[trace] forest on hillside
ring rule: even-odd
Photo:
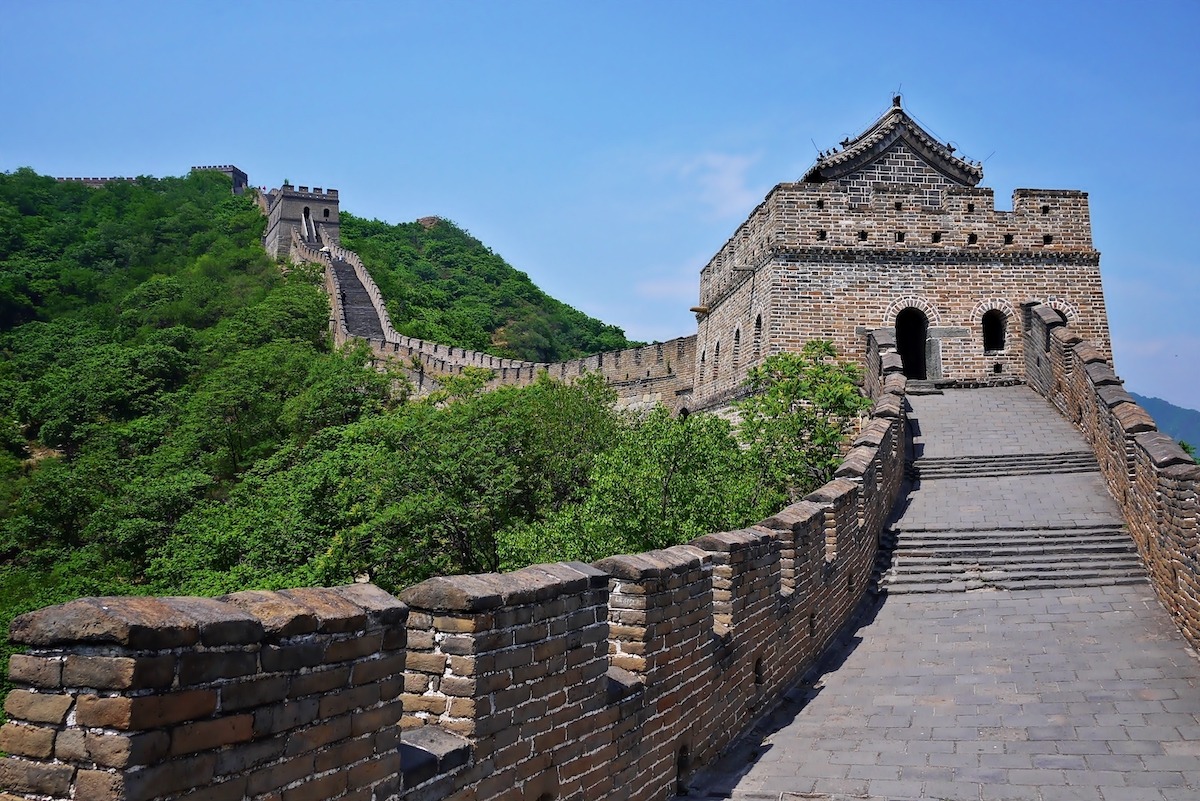
[[[838,462],[840,441],[864,406],[854,369],[838,362],[827,342],[770,362],[754,375],[756,395],[743,409],[740,429],[714,416],[622,415],[598,375],[567,386],[544,376],[531,387],[480,391],[487,374],[469,371],[434,396],[413,400],[399,375],[371,368],[364,348],[333,349],[327,335],[328,302],[312,269],[272,263],[259,244],[265,221],[249,198],[231,195],[228,179],[216,172],[115,184],[97,190],[20,170],[0,175],[0,583],[0,632],[17,613],[82,596],[118,594],[218,594],[243,589],[348,583],[364,576],[391,592],[433,575],[508,569],[543,560],[596,558],[679,543],[709,531],[743,526],[774,511],[792,495],[823,482]]]
[[[397,225],[361,218],[343,211],[340,215],[342,244],[358,253],[382,293],[394,328],[403,335],[534,362],[554,362],[633,346],[619,327],[605,324],[543,293],[528,277],[454,223],[436,218]]]

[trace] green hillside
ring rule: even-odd
[[[150,593],[212,595],[243,589],[343,584],[365,575],[390,592],[433,575],[511,569],[535,562],[600,557],[678,544],[705,532],[746,526],[828,479],[841,456],[839,437],[867,404],[858,394],[856,369],[834,366],[831,344],[763,366],[761,395],[746,402],[739,432],[722,418],[700,414],[674,418],[663,408],[643,417],[616,412],[613,393],[596,374],[568,386],[543,376],[531,386],[482,392],[482,373],[446,379],[441,394],[411,400],[400,376],[365,368],[366,346],[333,350],[326,332],[329,308],[316,271],[299,266],[281,272],[260,247],[264,219],[249,198],[232,196],[228,179],[217,173],[119,183],[97,190],[21,171],[0,176],[0,660],[10,648],[3,635],[14,615],[81,596]],[[481,281],[516,297],[501,329],[549,332],[557,348],[614,347],[618,332],[552,303],[456,227],[438,225],[428,238],[406,228],[414,242],[386,232],[378,249],[420,251],[419,267],[443,276],[434,285]],[[458,305],[416,307],[449,321],[480,302],[460,292]],[[796,386],[817,402],[796,403]]]
[[[1132,397],[1153,417],[1160,430],[1179,441],[1186,442],[1193,446],[1200,446],[1200,411],[1177,406],[1158,398],[1143,396],[1131,392]]]
[[[343,211],[340,216],[342,244],[358,253],[385,298],[393,326],[400,334],[513,358],[539,362],[552,362],[631,346],[621,329],[601,322],[543,293],[527,276],[452,222],[429,217],[425,224],[417,222],[392,225],[379,221],[360,218]]]

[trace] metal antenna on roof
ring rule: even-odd
[[[816,146],[815,140],[810,137],[810,141],[818,155],[818,159],[820,156],[821,152],[817,145]]]

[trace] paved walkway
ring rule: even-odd
[[[829,654],[812,684],[796,688],[770,719],[694,784],[693,796],[751,799],[837,798],[1047,801],[1196,801],[1200,796],[1200,666],[1145,583],[1132,585],[884,596],[864,611],[861,625]],[[1051,522],[1119,525],[1119,513],[1095,472],[970,479],[922,480],[898,506],[897,531],[949,525],[1036,526]],[[1080,436],[1027,387],[1012,387],[912,397],[915,455],[936,458],[997,454],[1070,453],[1086,449]]]

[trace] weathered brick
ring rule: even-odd
[[[81,770],[77,773],[75,781],[75,794],[76,798],[92,801],[124,801],[124,783],[120,775],[111,772],[98,770]]]
[[[370,684],[351,689],[347,689],[328,693],[320,697],[320,716],[325,719],[357,708],[366,707],[376,703],[380,700],[380,689],[378,685]]]
[[[325,693],[348,685],[350,676],[350,666],[341,666],[335,668],[315,671],[297,676],[293,678],[289,692],[289,697],[300,697],[315,694]]]
[[[6,698],[4,707],[5,711],[10,717],[26,721],[43,723],[62,724],[66,719],[68,711],[75,699],[70,695],[46,693],[38,693],[18,689],[10,692]]]
[[[337,772],[313,779],[296,786],[288,788],[283,791],[283,801],[320,801],[339,796],[346,789],[349,777],[347,772]]]
[[[129,697],[100,697],[89,694],[80,694],[77,710],[80,725],[94,727],[104,727],[128,730],[148,729],[208,717],[216,710],[217,693],[213,690],[191,690],[160,695]]]
[[[194,756],[174,759],[133,771],[126,771],[123,775],[125,790],[124,801],[142,801],[209,786],[213,781],[216,758],[214,754],[200,754]]]
[[[100,689],[144,689],[169,687],[174,680],[175,656],[110,657],[70,654],[66,658],[62,673],[63,685],[74,687],[86,687]]]
[[[163,758],[169,752],[170,738],[165,731],[152,731],[140,734],[130,735],[90,732],[85,733],[85,746],[90,759],[100,765],[113,768],[125,768],[131,766],[151,764]]]
[[[57,760],[65,762],[81,762],[90,759],[86,746],[84,731],[77,728],[68,728],[59,731],[55,737],[54,746],[54,755]]]
[[[288,692],[288,677],[280,675],[260,676],[241,681],[223,685],[219,688],[220,708],[224,713],[260,706],[278,701],[284,698]]]
[[[258,669],[258,655],[252,652],[236,651],[220,651],[216,652],[185,653],[180,657],[179,672],[179,682],[182,687],[211,682],[218,679],[242,677],[255,674]]]
[[[25,793],[61,797],[67,797],[75,770],[74,766],[62,764],[49,764],[28,761],[14,757],[0,757],[0,786],[17,793]]]
[[[354,685],[358,685],[379,680],[383,678],[403,673],[406,665],[406,654],[401,653],[393,656],[359,662],[353,665],[350,683]]]
[[[47,727],[19,724],[10,722],[0,727],[0,752],[5,752],[13,755],[37,758],[48,758],[54,751],[55,730]]]
[[[47,657],[19,654],[13,654],[10,658],[8,670],[9,680],[16,684],[24,684],[43,689],[58,689],[61,685],[62,667],[63,659],[59,657]]]
[[[303,726],[317,718],[319,709],[319,700],[315,698],[307,698],[294,701],[289,701],[254,710],[254,726],[255,738]]]
[[[243,714],[204,721],[198,721],[174,729],[171,734],[170,755],[175,756],[239,743],[249,740],[253,735],[253,715]]]
[[[290,784],[313,774],[314,770],[314,754],[306,751],[279,763],[259,769],[249,775],[247,785],[247,791],[252,797],[262,795]]]

